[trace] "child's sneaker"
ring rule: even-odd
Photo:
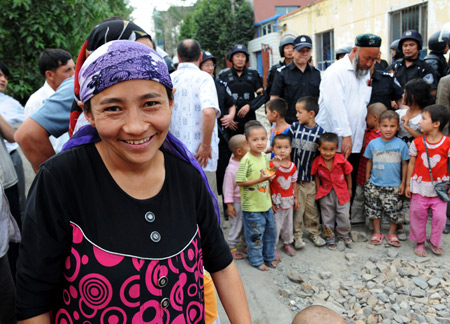
[[[244,257],[241,252],[236,249],[238,248],[234,248],[230,250],[232,255],[233,259],[238,260],[243,259]]]
[[[296,252],[294,248],[289,244],[286,244],[282,246],[281,249],[284,252],[288,255],[291,256],[295,256],[296,254]]]
[[[305,243],[302,238],[297,238],[296,240],[295,238],[294,248],[298,250],[304,248],[306,244]]]

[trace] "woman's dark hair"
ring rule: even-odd
[[[89,113],[91,110],[91,99],[84,103],[83,110],[85,113]],[[173,100],[174,98],[172,90],[167,87],[165,87],[168,97],[169,100]],[[75,101],[74,102],[75,104]]]
[[[8,68],[4,63],[0,61],[0,69],[7,79],[8,78],[11,76],[10,72]]]
[[[339,138],[337,134],[329,132],[326,132],[321,135],[319,139],[319,146],[320,146],[325,142],[329,142],[334,143],[337,145],[339,145]]]
[[[448,123],[450,116],[449,112],[447,107],[442,105],[434,104],[435,105],[431,105],[424,108],[422,113],[427,112],[429,113],[431,118],[432,122],[440,122],[439,129],[442,132],[447,123]]]
[[[425,107],[434,103],[434,99],[431,93],[432,90],[430,85],[422,79],[414,79],[406,83],[405,88],[406,95],[405,98],[405,104],[409,106],[414,105],[412,104],[418,105],[422,109],[426,108]]]

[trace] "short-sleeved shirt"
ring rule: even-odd
[[[362,155],[359,162],[358,169],[357,177],[356,181],[358,185],[364,186],[366,181],[366,173],[367,159],[363,155],[366,149],[369,142],[376,138],[380,137],[381,133],[380,129],[371,129],[367,128],[366,131],[364,138],[363,147],[361,153]]]
[[[177,70],[171,74],[173,85],[177,90],[174,96],[174,104],[170,128],[173,135],[178,139],[185,144],[189,151],[195,155],[202,142],[202,130],[203,110],[209,108],[213,108],[218,118],[221,112],[219,108],[217,93],[214,81],[210,75],[200,69],[192,63],[180,63]],[[214,120],[214,128],[211,137],[211,152],[212,158],[208,159],[208,163],[204,170],[206,171],[215,172],[217,168],[218,154],[218,142],[219,144],[217,120]]]
[[[314,177],[311,173],[311,168],[313,161],[317,154],[318,142],[321,135],[325,132],[323,128],[317,124],[313,127],[308,127],[297,122],[296,122],[291,125],[288,135],[290,136],[292,149],[291,155],[291,159],[296,166],[298,173],[298,181],[313,181]]]
[[[277,208],[282,209],[289,209],[293,207],[294,203],[294,191],[293,186],[297,180],[297,170],[294,163],[290,162],[290,164],[287,168],[282,166],[280,166],[276,172],[275,177],[270,183],[270,187],[272,198],[272,202]]]
[[[372,76],[372,91],[370,100],[368,105],[379,102],[385,104],[386,108],[392,110],[391,101],[396,101],[403,97],[403,90],[399,83],[395,78],[392,73],[381,71],[375,70]]]
[[[398,109],[396,111],[399,116],[400,124],[400,128],[398,132],[398,137],[404,141],[408,146],[409,147],[414,138],[405,128],[402,121],[401,122],[402,117],[406,115],[408,109]],[[418,115],[413,118],[411,118],[408,122],[409,127],[418,132],[421,132],[421,128],[419,123],[422,118],[422,113],[419,113]]]
[[[31,114],[30,117],[40,125],[51,135],[58,137],[68,131],[70,118],[70,113],[73,101],[74,101],[74,77],[70,77],[62,82],[54,94],[50,96],[47,100],[45,100],[41,108],[37,111]]]
[[[14,127],[23,122],[24,120],[24,109],[22,105],[15,99],[1,92],[0,93],[0,113],[5,120]],[[4,140],[8,153],[10,153],[18,148],[20,146],[16,143],[11,143],[5,140]]]
[[[351,164],[346,160],[342,154],[336,152],[333,162],[331,170],[328,169],[322,156],[318,156],[313,162],[311,173],[318,176],[321,182],[321,185],[316,194],[316,200],[317,200],[329,194],[333,188],[338,197],[339,203],[342,205],[351,200],[345,176],[351,174],[353,168]]]
[[[307,96],[319,97],[319,89],[321,80],[320,71],[316,68],[308,64],[303,72],[296,66],[294,62],[293,62],[278,69],[279,73],[276,76],[271,91],[271,95],[276,95],[286,100],[288,104],[288,111],[285,118],[288,123],[292,123],[297,121],[296,114],[296,110],[295,106],[298,99]]]
[[[405,60],[404,58],[397,60],[393,65],[392,68],[394,75],[399,82],[403,89],[407,82],[413,79],[421,78],[427,82],[433,89],[437,89],[437,79],[435,75],[434,69],[422,59],[418,58],[408,67],[406,67]]]
[[[450,178],[447,167],[448,158],[450,157],[450,137],[444,136],[438,143],[427,143],[433,177],[433,183],[431,183],[425,146],[423,141],[423,137],[416,138],[411,144],[409,151],[409,155],[416,157],[413,173],[410,182],[410,189],[412,193],[420,194],[425,197],[436,197],[437,195],[434,189],[434,184],[449,180]]]
[[[401,185],[402,179],[402,161],[409,160],[408,147],[401,139],[395,137],[391,140],[386,142],[380,138],[376,138],[369,143],[364,153],[365,158],[372,160],[372,169],[369,181],[376,186],[387,187],[396,187]]]
[[[240,186],[241,200],[241,206],[243,211],[250,212],[264,212],[271,208],[271,201],[269,180],[250,186]],[[259,158],[249,152],[241,159],[238,171],[236,175],[236,181],[237,183],[260,178],[261,173],[261,169],[265,169],[269,168],[269,161],[266,155],[263,152]]]

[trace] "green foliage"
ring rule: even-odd
[[[75,60],[82,45],[94,25],[111,16],[119,16],[123,18],[129,18],[132,10],[128,5],[128,0],[22,0],[1,0],[0,21],[0,37],[1,41],[0,50],[0,58],[9,68],[12,75],[8,88],[8,94],[24,103],[32,93],[42,86],[44,79],[38,71],[38,60],[40,52],[46,48],[62,48],[73,54]]]
[[[254,14],[250,5],[243,0],[234,0],[234,12],[232,12],[231,0],[200,0],[195,4],[193,13],[184,17],[184,21],[180,27],[180,40],[187,38],[194,38],[199,41],[203,50],[210,51],[217,59],[219,65],[224,66],[226,54],[234,44],[239,43],[247,45],[250,40],[254,38]]]

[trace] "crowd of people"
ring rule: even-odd
[[[25,107],[5,93],[10,75],[8,68],[0,62],[0,140],[0,178],[3,193],[0,210],[0,323],[134,322],[183,323],[219,323],[215,287],[231,323],[252,323],[245,292],[234,261],[246,258],[253,267],[263,271],[276,268],[281,259],[278,250],[291,257],[306,246],[305,233],[316,246],[334,250],[353,246],[350,232],[353,226],[367,226],[372,232],[369,244],[387,243],[397,248],[409,236],[403,225],[410,224],[409,239],[416,243],[415,255],[427,256],[427,245],[435,255],[443,255],[442,234],[450,230],[447,218],[447,189],[435,189],[435,185],[449,182],[448,161],[450,146],[448,131],[450,92],[450,68],[443,55],[448,52],[450,36],[445,30],[434,33],[428,42],[431,53],[421,60],[422,36],[415,30],[406,31],[392,47],[393,64],[380,59],[381,37],[368,33],[357,35],[353,46],[336,50],[336,61],[322,73],[312,64],[312,38],[306,35],[283,37],[279,49],[282,59],[270,69],[265,87],[259,72],[249,67],[249,52],[244,44],[235,44],[227,55],[231,66],[216,75],[216,58],[193,39],[182,40],[177,48],[179,62],[175,71],[170,71],[149,34],[132,22],[112,17],[95,26],[81,47],[75,65],[71,54],[61,49],[45,49],[39,57],[39,69],[46,83],[30,97]],[[19,145],[37,174],[26,200],[22,160],[17,150]],[[257,121],[255,111],[264,105],[270,131]],[[220,224],[222,215],[231,225],[226,242]],[[432,215],[430,238],[425,234],[430,210]],[[388,233],[382,234],[382,223],[389,225]]]

